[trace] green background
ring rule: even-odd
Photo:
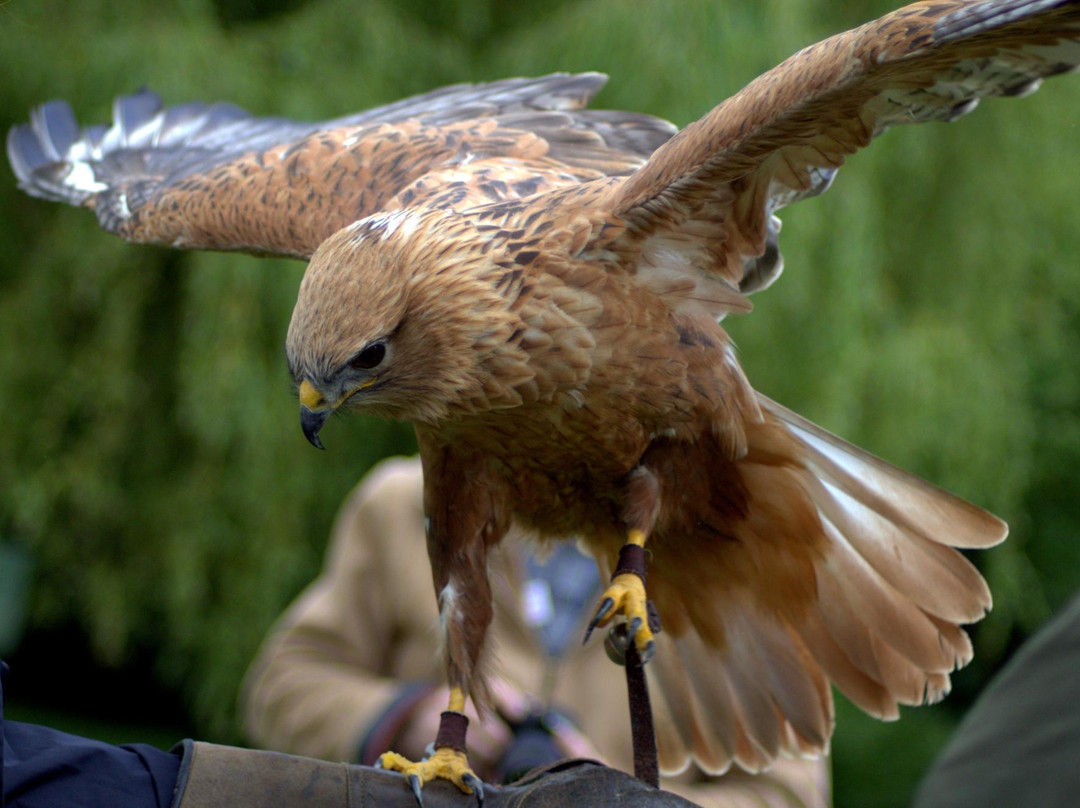
[[[323,432],[330,452],[314,452],[300,434],[281,344],[303,266],[294,262],[129,246],[99,231],[90,213],[28,199],[7,173],[0,196],[0,546],[29,554],[33,564],[25,635],[19,647],[2,649],[13,663],[8,712],[125,740],[174,740],[181,732],[221,741],[237,741],[236,687],[269,623],[317,570],[335,506],[377,457],[413,448],[408,428],[357,418],[337,420]],[[957,124],[892,131],[849,161],[829,193],[784,212],[785,278],[755,300],[755,313],[729,322],[749,375],[759,388],[833,431],[1002,515],[1013,527],[1009,542],[976,558],[995,594],[995,610],[975,631],[976,661],[955,677],[954,695],[938,707],[906,710],[899,724],[881,725],[842,704],[834,743],[837,805],[905,805],[921,772],[994,669],[1080,585],[1080,271],[1080,213],[1075,210],[1080,80],[1062,77],[1029,99],[990,102]],[[108,121],[112,96],[149,84],[170,103],[227,99],[258,113],[313,119],[333,117],[445,84],[555,71],[600,70],[613,76],[596,105],[647,111],[684,125],[796,49],[891,9],[881,0],[833,3],[816,0],[681,0],[302,2],[80,0],[13,0],[0,6],[0,124],[5,129],[47,98],[68,98],[83,122]]]

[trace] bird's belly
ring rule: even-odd
[[[511,504],[511,510],[518,524],[545,537],[564,539],[584,537],[596,540],[622,537],[623,494],[618,480],[596,477],[583,470],[579,473],[556,474],[548,473],[522,474],[516,478]]]
[[[604,538],[622,534],[622,515],[625,499],[624,489],[626,477],[638,464],[649,443],[647,434],[626,424],[620,435],[593,433],[589,435],[549,435],[545,441],[534,443],[525,437],[525,432],[518,432],[519,439],[508,440],[503,444],[498,458],[503,478],[510,481],[510,507],[518,523],[541,534],[558,538],[583,537]]]

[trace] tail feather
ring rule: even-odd
[[[826,521],[824,529],[832,542],[832,551],[827,559],[816,567],[820,575],[831,575],[843,600],[840,608],[848,610],[859,618],[874,636],[886,638],[889,645],[921,669],[934,672],[951,671],[955,666],[955,660],[939,642],[937,629],[923,610],[910,599],[894,588],[862,557],[839,531]]]
[[[710,646],[693,631],[674,640],[674,648],[661,648],[651,669],[665,717],[658,725],[674,724],[683,730],[675,739],[666,729],[658,735],[662,770],[673,774],[684,768],[691,756],[702,769],[716,775],[725,772],[734,761],[746,771],[759,771],[768,767],[783,750],[800,754],[817,754],[827,747],[833,724],[832,701],[826,678],[810,657],[809,649],[789,630],[748,620],[731,629],[732,644],[723,651]]]
[[[744,620],[733,620],[728,622],[729,631],[727,637],[729,653],[724,656],[729,684],[739,718],[737,725],[741,742],[736,748],[744,750],[736,756],[740,764],[752,771],[760,770],[775,758],[780,748],[780,727],[775,718],[776,707],[763,664],[752,641],[746,636]]]
[[[937,702],[950,691],[950,672],[971,660],[972,644],[960,625],[980,619],[992,605],[988,588],[976,569],[954,547],[986,547],[1003,540],[1007,527],[997,518],[846,443],[762,396],[762,422],[747,424],[748,452],[734,462],[705,447],[695,459],[683,447],[655,455],[661,479],[665,468],[682,484],[661,494],[694,510],[691,518],[660,515],[649,587],[669,625],[677,649],[655,671],[663,702],[681,722],[692,721],[692,729],[675,736],[675,749],[661,755],[667,767],[690,754],[706,771],[723,771],[733,762],[750,771],[762,770],[780,754],[811,755],[826,751],[834,720],[830,681],[863,710],[887,721],[899,717],[899,706]],[[688,491],[682,465],[693,461],[707,468],[700,491]],[[665,551],[677,546],[677,560]]]
[[[861,558],[894,589],[908,596],[919,608],[946,621],[973,622],[982,618],[992,605],[990,591],[976,569],[966,558],[940,543],[907,531],[864,505],[840,489],[814,478],[813,498],[823,515]]]
[[[657,653],[646,669],[652,688],[652,700],[659,757],[658,761],[661,771],[669,775],[680,774],[688,767],[693,755],[693,750],[701,745],[695,734],[700,721],[693,702],[690,681],[678,657],[678,651],[667,634],[659,634],[657,638]]]
[[[871,643],[874,651],[878,658],[885,686],[900,704],[915,706],[941,701],[951,688],[951,683],[946,673],[924,671],[901,654],[883,638],[879,636],[871,636]]]
[[[884,721],[891,721],[899,718],[898,703],[880,679],[866,673],[852,661],[850,653],[845,651],[825,626],[820,613],[810,613],[799,625],[800,635],[829,680],[857,706],[865,712]]]
[[[680,659],[688,676],[691,688],[688,695],[699,708],[697,712],[700,720],[697,726],[695,752],[695,759],[705,771],[715,774],[726,772],[736,757],[738,744],[737,711],[730,689],[726,668],[718,666],[698,634],[690,633],[677,640]]]
[[[762,734],[753,728],[760,723],[768,723],[777,727],[776,735],[768,734],[768,744],[758,744],[773,758],[777,753],[784,724],[789,725],[795,733],[820,748],[831,734],[833,717],[827,682],[817,665],[805,650],[797,636],[789,631],[784,623],[767,620],[751,620],[748,615],[741,615],[744,619],[728,622],[729,657],[740,660],[745,682],[758,690],[764,703],[760,714],[748,714],[746,723],[752,736],[760,738]],[[774,712],[773,721],[768,721],[768,711]],[[783,721],[777,722],[774,714],[779,714]]]
[[[883,461],[867,452],[844,441],[759,393],[761,408],[782,421],[790,433],[808,449],[805,461],[808,469],[818,478],[847,493],[884,519],[925,539],[953,547],[982,548],[994,545],[1004,540],[1008,531],[1007,525],[995,516],[948,492]]]
[[[966,632],[954,623],[939,618],[932,615],[927,615],[937,628],[940,641],[949,647],[956,660],[954,669],[958,669],[970,662],[973,657],[973,647],[970,639]]]

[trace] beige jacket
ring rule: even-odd
[[[420,461],[398,458],[380,463],[351,495],[339,513],[323,571],[278,621],[249,671],[244,690],[245,726],[250,739],[261,747],[333,760],[354,760],[369,729],[408,681],[441,682],[437,611],[424,539]],[[623,669],[611,663],[602,649],[602,639],[594,638],[587,647],[574,644],[558,665],[551,704],[572,717],[609,765],[632,772],[630,730]],[[521,616],[519,583],[522,579],[519,541],[510,535],[492,553],[490,567],[496,610],[488,641],[491,673],[527,694],[541,694],[544,684],[544,652]],[[829,776],[825,761],[781,761],[769,773],[755,777],[736,772],[714,779],[690,771],[662,785],[704,805],[828,806]],[[668,718],[657,708],[658,725]]]

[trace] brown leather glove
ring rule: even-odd
[[[173,808],[372,808],[416,808],[415,800],[402,775],[368,767],[263,751],[189,741],[183,741],[183,760]],[[673,794],[652,788],[627,774],[586,759],[570,759],[537,770],[509,786],[484,785],[485,808],[564,808],[568,805],[592,808],[694,808],[694,804]],[[464,794],[448,782],[435,781],[423,789],[424,808],[476,808],[476,797]]]

